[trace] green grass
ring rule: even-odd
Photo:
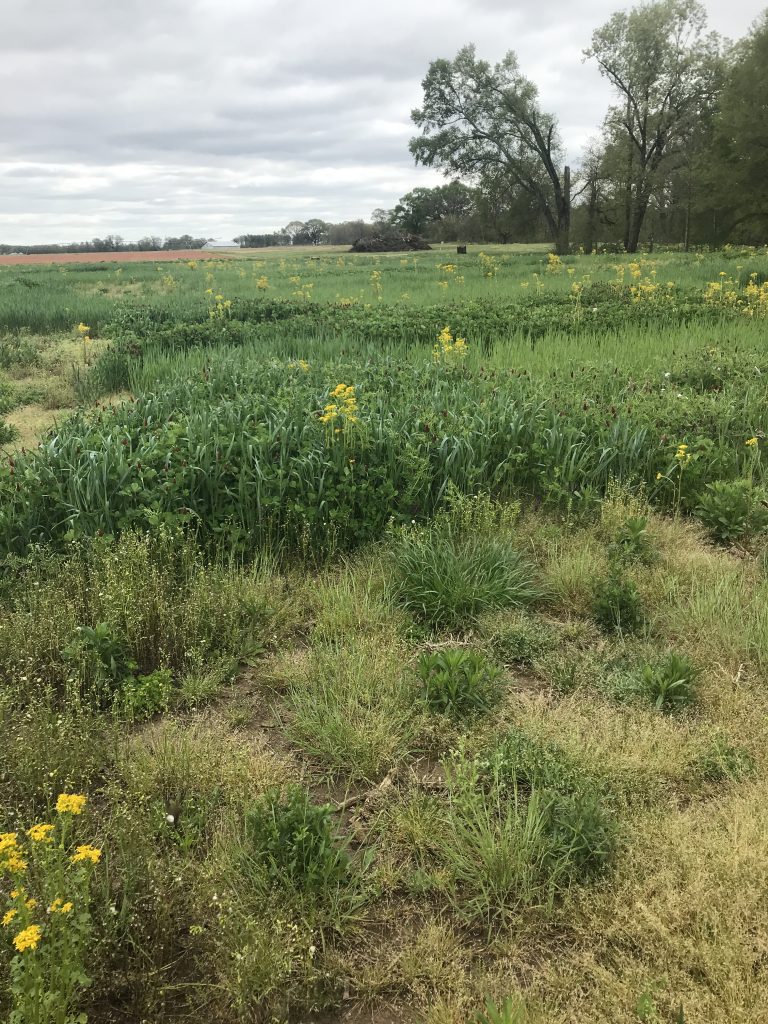
[[[401,1020],[413,1024],[464,1024],[468,1021],[596,1024],[645,1019],[762,1024],[768,999],[760,942],[768,867],[768,546],[761,515],[768,369],[764,319],[704,301],[708,281],[766,271],[765,252],[657,253],[634,273],[626,256],[569,257],[557,272],[544,270],[545,252],[495,248],[496,276],[484,278],[476,246],[464,261],[447,249],[410,257],[283,251],[203,264],[0,269],[0,409],[11,418],[67,389],[55,427],[0,464],[0,831],[28,851],[33,823],[68,822],[64,861],[84,841],[102,849],[81,921],[91,982],[64,999],[49,959],[15,951],[13,918],[0,931],[0,1017],[19,1005],[14,985],[40,965],[40,1024],[55,1024],[45,1005],[99,1022],[184,1021]],[[675,280],[675,300],[633,303],[630,288],[656,271],[656,281]],[[71,325],[81,320],[99,329],[99,349],[84,370]],[[433,345],[444,326],[468,340],[466,356],[433,359]],[[64,820],[54,809],[59,793],[85,794],[83,814]],[[20,882],[33,900],[57,882],[33,867]],[[327,411],[337,384],[354,385],[355,409]],[[0,857],[0,917],[11,900],[6,837]],[[52,933],[44,906],[24,908],[41,925],[40,949]],[[571,290],[576,283],[599,310],[591,323]],[[99,396],[123,388],[125,402],[96,408]],[[625,604],[643,612],[635,633],[626,629]],[[596,607],[595,586],[608,579],[615,589]]]

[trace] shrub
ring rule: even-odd
[[[687,657],[670,653],[662,663],[656,666],[646,666],[642,672],[641,691],[653,704],[658,711],[672,711],[680,709],[693,700],[695,681],[700,672]]]
[[[500,671],[478,652],[456,649],[421,654],[417,671],[424,686],[425,701],[432,710],[445,713],[462,714],[485,710],[492,704],[496,696],[493,685],[500,675]]]
[[[395,594],[400,603],[428,627],[461,630],[472,624],[482,612],[505,607],[523,606],[532,602],[539,594],[532,569],[521,554],[506,544],[481,536],[455,538],[444,532],[435,529],[404,535],[396,550],[397,579]]]
[[[615,573],[596,585],[593,598],[592,609],[595,620],[602,630],[609,633],[614,632],[620,633],[637,631],[643,623],[643,615],[640,595],[634,583]]]
[[[274,787],[258,800],[245,816],[246,855],[263,869],[272,882],[280,884],[288,883],[301,891],[318,894],[338,886],[350,877],[350,859],[334,830],[330,805],[314,805],[306,790],[299,786],[291,786],[282,792]]]
[[[700,495],[696,512],[702,522],[716,540],[727,543],[760,533],[768,529],[768,496],[764,488],[756,487],[748,480],[719,480],[707,485],[705,491]]]

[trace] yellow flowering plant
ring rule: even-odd
[[[433,348],[432,355],[433,361],[436,365],[449,366],[460,365],[466,357],[468,349],[467,343],[464,338],[453,335],[450,327],[446,325],[441,331]]]
[[[74,835],[88,800],[84,794],[65,793],[57,796],[54,820],[34,823],[24,831],[0,833],[0,876],[11,880],[10,891],[5,908],[0,906],[0,940],[9,944],[10,970],[11,1021],[59,1024],[76,1020],[78,994],[90,983],[84,965],[92,929],[89,909],[91,878],[102,854],[101,848],[88,844],[75,844]]]
[[[329,394],[330,401],[324,406],[322,413],[318,416],[319,422],[332,430],[334,435],[346,432],[358,422],[358,410],[355,386],[340,383]]]

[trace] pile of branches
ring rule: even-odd
[[[364,239],[358,239],[352,246],[349,252],[364,253],[396,252],[430,250],[431,246],[420,236],[413,234],[386,234]]]

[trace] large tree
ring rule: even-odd
[[[474,46],[465,46],[453,60],[440,59],[432,63],[422,84],[424,93],[423,107],[412,112],[412,118],[422,133],[411,140],[410,148],[417,162],[476,180],[486,177],[504,177],[531,196],[541,213],[558,252],[568,252],[571,207],[569,167],[564,166],[555,117],[540,109],[536,86],[520,72],[516,55],[511,52],[496,66],[477,59]]]
[[[753,26],[751,33],[735,49],[715,122],[715,142],[708,181],[719,210],[721,236],[740,226],[744,235],[754,241],[765,237],[768,217],[768,9]]]
[[[710,110],[721,79],[720,40],[715,34],[705,34],[706,12],[699,0],[664,0],[614,14],[608,22],[594,32],[591,47],[585,51],[585,57],[594,59],[617,93],[619,102],[610,109],[605,123],[608,146],[623,163],[624,219],[624,241],[627,251],[636,252],[651,197],[671,165],[678,161],[700,118]]]

